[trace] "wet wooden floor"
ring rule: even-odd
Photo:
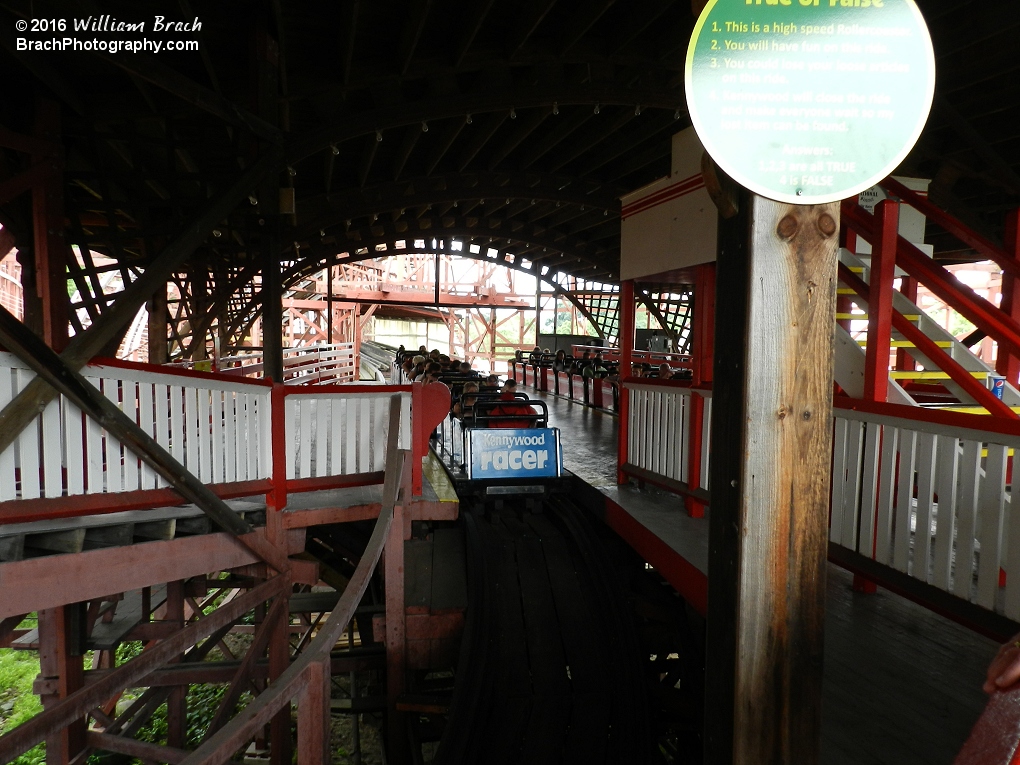
[[[822,758],[824,765],[948,765],[954,759],[986,702],[980,684],[997,644],[881,588],[875,596],[852,592],[852,575],[831,564],[828,568]],[[565,467],[614,500],[698,569],[707,569],[707,519],[688,519],[679,497],[656,489],[615,488],[617,417],[530,390],[548,402],[552,426],[561,428]]]

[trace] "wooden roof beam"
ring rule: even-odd
[[[348,86],[350,80],[357,27],[357,22],[361,0],[343,0],[341,6],[340,52],[341,72],[341,78],[344,89]]]
[[[492,171],[501,164],[506,157],[532,134],[545,120],[552,112],[552,107],[543,107],[531,111],[514,132],[493,154],[488,163],[488,169]]]
[[[458,170],[462,173],[493,136],[509,115],[509,111],[500,110],[486,116],[482,125],[475,129],[473,137],[459,157]]]
[[[517,16],[517,22],[507,39],[507,55],[511,60],[522,50],[529,39],[555,5],[556,0],[531,0],[526,3]]]
[[[453,59],[453,67],[460,67],[466,55],[483,24],[495,0],[469,0],[468,4],[470,16],[465,22]]]
[[[585,139],[577,141],[570,150],[563,152],[551,166],[550,170],[555,171],[559,170],[592,149],[615,133],[630,121],[635,118],[634,109],[625,107],[606,124],[598,126],[587,134]]]
[[[267,141],[277,144],[282,143],[282,133],[274,126],[209,89],[202,86],[152,57],[142,54],[134,54],[129,57],[98,52],[96,55],[129,73],[139,77],[167,91],[188,103],[225,121],[236,125]]]
[[[429,11],[433,0],[411,0],[409,12],[406,17],[402,35],[402,39],[400,59],[401,63],[400,72],[401,76],[405,76],[408,72],[427,20]]]
[[[560,55],[564,55],[585,35],[617,0],[587,0],[573,16],[569,28],[565,31],[561,42]]]

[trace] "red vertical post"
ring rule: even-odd
[[[281,382],[274,382],[271,395],[271,427],[270,440],[272,455],[271,459],[272,481],[273,487],[266,498],[267,508],[267,537],[278,545],[285,535],[282,525],[282,512],[287,502],[287,454],[285,404],[286,386]]]
[[[406,659],[405,624],[404,548],[405,508],[397,504],[389,531],[384,552],[385,606],[386,624],[385,634],[386,648],[388,712],[387,737],[388,761],[400,765],[407,762],[407,739],[404,727],[404,714],[396,709],[397,698],[404,692]]]
[[[693,385],[700,385],[711,382],[713,365],[714,348],[715,301],[716,273],[715,262],[696,266],[694,304],[691,331],[691,342]]]
[[[1002,274],[1002,298],[1000,306],[1002,311],[1015,320],[1020,320],[1020,295],[1017,295],[1017,279],[1006,271]],[[1020,236],[1017,231],[1020,226],[1020,210],[1013,210],[1006,216],[1004,236],[1006,252],[1014,262],[1020,262]],[[1000,345],[996,361],[996,372],[1005,377],[1009,384],[1017,386],[1020,373],[1020,358],[1010,353]]]
[[[78,603],[38,612],[40,675],[40,681],[49,681],[50,689],[40,694],[44,708],[48,708],[84,686],[84,678],[81,652],[79,623],[76,617],[80,615]],[[86,725],[83,718],[62,729],[50,732],[46,739],[47,753],[47,763],[65,765],[76,758],[85,747]]]
[[[283,612],[271,627],[273,631],[269,641],[268,654],[268,665],[270,685],[276,681],[290,665],[289,604],[283,607]],[[270,721],[270,765],[290,765],[293,758],[293,741],[291,733],[291,703],[287,702],[282,708]],[[288,588],[277,597],[289,599],[290,589]]]
[[[622,468],[627,463],[629,454],[629,393],[624,380],[631,378],[631,372],[635,333],[635,313],[634,284],[633,280],[624,280],[620,286],[619,310],[620,314],[620,336],[619,340],[620,354],[619,386],[618,459],[617,482],[622,485],[627,480]]]
[[[306,682],[298,701],[298,742],[297,761],[298,765],[321,765],[330,761],[330,668],[328,659],[322,662],[313,662],[306,670]]]
[[[919,284],[917,278],[905,275],[901,279],[900,294],[909,299],[911,302],[916,304],[918,299],[918,288]],[[903,371],[913,371],[916,367],[916,362],[914,358],[906,349],[901,348],[896,351],[896,369]]]
[[[184,748],[186,742],[187,720],[187,686],[177,686],[171,691],[167,701],[167,741],[169,747]],[[184,580],[179,580],[166,583],[166,602],[164,619],[174,623],[177,629],[183,629],[185,625],[184,600]]]
[[[884,199],[875,210],[877,236],[873,246],[870,274],[870,297],[868,307],[869,316],[865,367],[864,396],[866,400],[886,402],[888,390],[891,332],[893,285],[895,274],[895,257],[898,233],[899,203]]]
[[[701,488],[702,457],[704,416],[704,399],[699,393],[692,391],[690,399],[691,412],[688,421],[689,432],[688,437],[688,487],[693,490]],[[685,505],[689,516],[695,518],[702,518],[705,514],[705,504],[696,498],[688,496],[685,500]]]
[[[33,155],[32,162],[51,162],[51,171],[44,181],[32,187],[32,204],[35,256],[36,292],[41,301],[43,337],[47,345],[59,353],[66,347],[68,340],[67,248],[64,238],[63,181],[63,163],[60,157]],[[60,144],[60,105],[53,101],[40,98],[37,104],[35,119],[35,132],[38,137],[54,144]]]

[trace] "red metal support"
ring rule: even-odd
[[[704,398],[696,392],[692,391],[689,401],[691,409],[688,421],[688,487],[693,491],[701,488],[702,458],[704,423]],[[684,500],[688,515],[693,518],[702,518],[705,514],[706,504],[695,496],[687,495]]]
[[[1005,270],[1002,275],[1002,298],[1000,306],[1001,310],[1020,324],[1020,295],[1018,295],[1017,277]],[[1020,265],[1020,210],[1013,210],[1006,217],[1004,234],[1006,254]],[[1020,375],[1020,357],[1000,345],[996,361],[996,372],[1005,377],[1010,384],[1016,386]]]
[[[52,165],[44,180],[32,187],[32,203],[35,255],[35,277],[37,296],[41,299],[43,340],[57,352],[63,351],[68,342],[68,320],[67,267],[68,248],[64,239],[63,183],[63,163],[60,157],[33,154],[32,163],[46,162]],[[60,105],[54,101],[42,99],[38,102],[35,117],[35,133],[37,138],[50,143],[60,143]]]
[[[628,461],[629,409],[629,391],[624,382],[631,377],[631,372],[635,333],[635,301],[633,280],[624,280],[620,286],[619,310],[620,314],[620,365],[619,374],[620,386],[619,393],[618,448],[617,483],[625,484],[628,480],[622,468]]]
[[[886,401],[888,392],[889,366],[891,340],[893,288],[899,219],[899,204],[890,200],[884,200],[876,207],[876,239],[873,246],[870,274],[870,298],[868,304],[868,329],[865,365],[864,398],[876,401]]]

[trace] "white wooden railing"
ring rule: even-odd
[[[353,343],[335,343],[282,349],[282,359],[285,385],[300,385],[322,383],[348,383],[357,381],[358,367]],[[201,371],[214,371],[229,375],[262,378],[264,374],[264,354],[259,348],[214,360],[176,362],[168,366]]]
[[[269,420],[271,384],[252,381],[225,381],[209,376],[136,365],[114,363],[89,365],[82,370],[83,376],[113,401],[147,433],[204,482],[217,483],[269,478],[271,471]],[[0,501],[133,491],[165,487],[167,483],[63,396],[53,400],[0,456]],[[35,377],[35,373],[10,353],[0,353],[0,407],[4,406]]]
[[[287,479],[316,478],[377,472],[384,470],[388,430],[388,415],[392,390],[371,386],[347,386],[342,389],[332,386],[322,390],[289,389],[285,398]],[[401,422],[398,445],[400,449],[411,449],[411,394],[409,389],[402,393]]]
[[[226,498],[262,494],[272,490],[281,502],[288,492],[375,482],[385,469],[389,404],[394,393],[402,396],[399,447],[413,451],[412,484],[420,492],[421,480],[420,459],[427,451],[428,422],[444,416],[449,406],[419,398],[421,386],[353,385],[274,386],[271,382],[121,361],[109,360],[82,368],[82,374],[191,473]],[[135,454],[64,397],[58,395],[0,455],[0,523],[91,514],[179,502],[177,493]],[[0,352],[0,408],[7,405],[36,375],[12,354]],[[422,415],[412,422],[412,399]],[[416,437],[413,427],[421,427],[426,436]]]
[[[998,611],[1015,620],[1020,619],[1020,524],[1010,524],[1011,493],[1007,477],[1007,460],[1012,450],[1020,447],[1020,436],[993,430],[1008,431],[1008,424],[987,417],[922,410],[905,417],[838,407],[835,411],[830,541],[985,608]],[[1000,567],[1007,573],[1004,599],[999,600]],[[870,409],[890,409],[890,405],[871,405]]]
[[[712,404],[711,391],[665,384],[650,385],[628,380],[625,385],[628,392],[627,421],[627,465],[660,477],[669,482],[704,489],[709,487],[709,465],[711,408]],[[700,460],[693,461],[700,466],[697,480],[691,482],[691,449],[699,450]],[[699,396],[703,401],[703,411],[700,418],[693,405],[692,395]]]

